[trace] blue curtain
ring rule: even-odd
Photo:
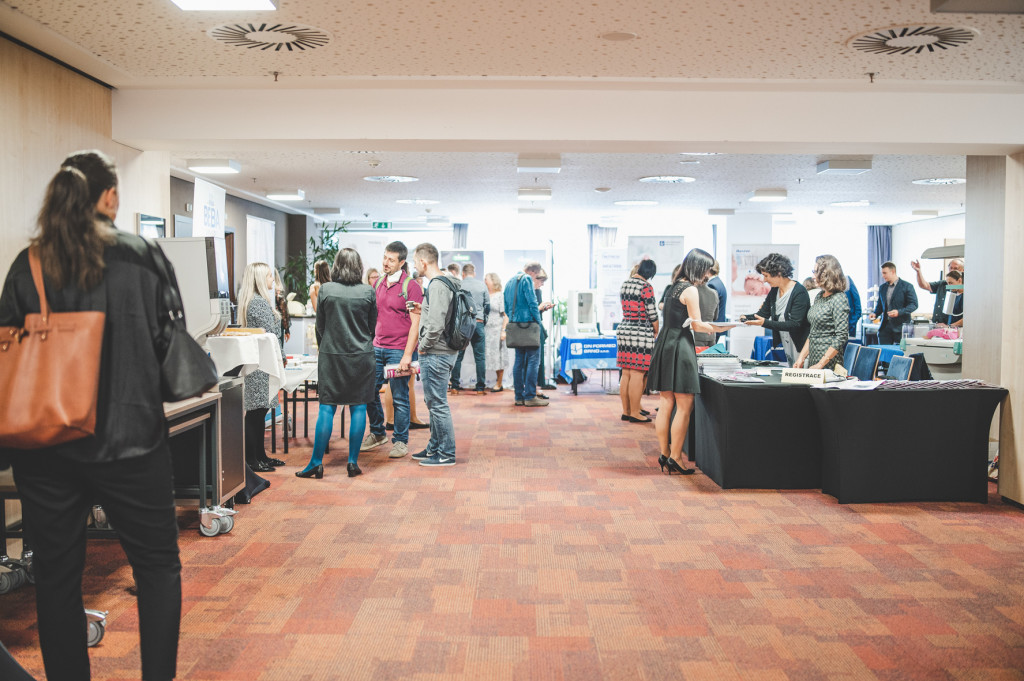
[[[878,287],[882,283],[881,274],[881,265],[892,259],[892,225],[868,225],[868,287]]]
[[[468,228],[468,223],[453,223],[453,249],[463,249],[467,248]]]

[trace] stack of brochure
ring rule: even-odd
[[[700,372],[710,377],[717,378],[727,376],[733,374],[742,369],[741,361],[736,355],[714,354],[703,354],[697,356],[698,367]]]

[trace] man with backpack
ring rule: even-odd
[[[412,457],[423,466],[450,466],[456,464],[455,455],[456,445],[451,413],[447,398],[447,390],[458,351],[466,347],[475,327],[475,312],[469,294],[461,289],[460,282],[444,275],[438,266],[438,249],[430,243],[423,243],[416,247],[412,258],[416,270],[427,278],[428,282],[420,312],[419,347],[421,374],[425,401],[430,414],[430,439],[426,448]]]
[[[408,307],[407,302],[420,303],[424,300],[422,290],[408,272],[406,261],[408,250],[402,241],[394,241],[385,247],[381,276],[374,286],[378,310],[374,341],[374,351],[376,362],[376,386],[373,400],[367,408],[370,431],[363,440],[360,451],[371,450],[387,442],[385,418],[379,394],[384,381],[389,380],[394,408],[394,433],[389,458],[401,458],[408,453],[410,418],[410,404],[408,375],[385,379],[385,365],[398,365],[401,371],[409,371],[419,338],[419,311]]]

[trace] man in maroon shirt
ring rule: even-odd
[[[387,441],[384,416],[379,394],[385,380],[389,380],[394,408],[394,428],[393,445],[389,454],[390,458],[401,458],[408,453],[410,417],[409,389],[407,375],[385,379],[385,365],[399,365],[401,371],[407,371],[414,358],[419,336],[419,312],[407,308],[407,302],[423,303],[422,289],[410,276],[406,262],[408,251],[404,243],[395,241],[385,247],[381,275],[375,287],[378,312],[374,343],[376,363],[376,386],[374,400],[367,407],[370,430],[360,448],[360,452],[374,449]]]

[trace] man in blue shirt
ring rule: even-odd
[[[718,297],[718,309],[716,317],[714,321],[719,322],[726,322],[726,305],[728,296],[727,289],[723,281],[719,277],[720,265],[716,258],[713,268],[710,270],[711,278],[706,285],[715,291]],[[721,337],[725,333],[717,333],[716,339]]]
[[[542,320],[534,289],[541,287],[537,280],[542,270],[540,263],[532,262],[526,265],[523,270],[507,282],[503,293],[506,312],[509,318],[509,327],[516,323],[535,323],[539,326]],[[536,396],[540,349],[539,342],[537,347],[529,348],[515,347],[515,359],[513,370],[515,406],[542,407],[548,406],[548,402]]]

